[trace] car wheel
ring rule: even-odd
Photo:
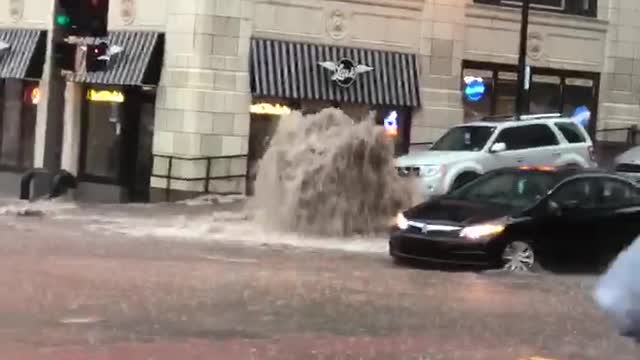
[[[475,173],[467,172],[469,173],[464,173],[458,176],[454,181],[451,187],[451,191],[459,188],[473,180],[477,178],[479,175]]]
[[[526,241],[513,241],[505,247],[502,253],[501,258],[503,265],[503,269],[510,272],[519,273],[525,273],[538,272],[540,269],[534,250],[530,243]]]

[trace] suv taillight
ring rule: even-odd
[[[589,146],[588,149],[591,161],[595,162],[596,160],[596,158],[594,148],[593,146]]]

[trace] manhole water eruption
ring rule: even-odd
[[[316,235],[337,236],[378,233],[386,230],[397,211],[411,206],[418,200],[415,182],[399,176],[394,166],[394,153],[392,141],[381,126],[376,126],[372,115],[357,123],[339,109],[330,108],[315,114],[305,115],[295,112],[282,117],[268,149],[260,162],[255,185],[255,196],[253,200],[260,220],[265,225],[280,230]]]

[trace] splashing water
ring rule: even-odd
[[[281,118],[276,132],[267,151],[260,163],[255,185],[256,191],[252,204],[258,210],[257,219],[267,226],[282,230],[315,235],[342,236],[377,233],[386,230],[393,216],[401,209],[411,206],[418,200],[415,182],[399,177],[394,166],[393,145],[381,126],[375,126],[372,115],[357,123],[339,109],[323,109],[320,113],[303,116],[297,111]]]
[[[640,343],[640,284],[637,280],[637,271],[640,267],[640,237],[638,237],[631,246],[619,254],[617,258],[611,263],[609,268],[604,275],[601,276],[595,289],[593,295],[597,303],[600,307],[609,317],[620,333],[633,338]]]

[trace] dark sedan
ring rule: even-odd
[[[640,186],[622,177],[595,170],[585,170],[573,168],[522,167],[493,171],[444,196],[424,203],[398,214],[395,225],[391,231],[389,245],[390,255],[397,260],[421,260],[435,262],[502,267],[511,271],[534,271],[548,265],[577,266],[594,266],[599,269],[606,265],[635,239],[640,232]]]

